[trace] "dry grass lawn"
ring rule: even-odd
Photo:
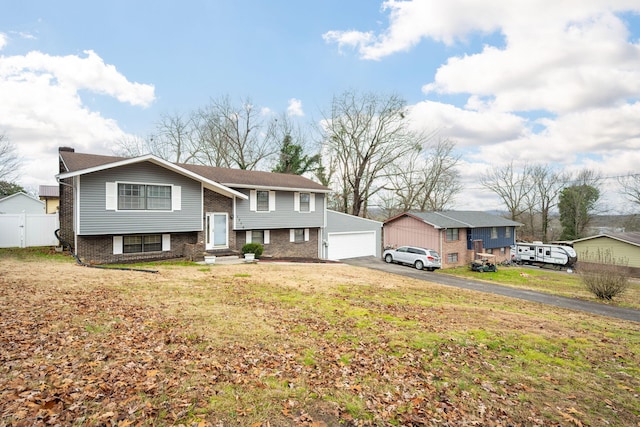
[[[80,267],[67,257],[15,251],[0,251],[0,425],[81,425],[104,426],[173,425],[226,426],[352,425],[637,426],[640,418],[640,325],[491,295],[452,288],[340,264],[283,265],[270,263],[207,266],[173,263],[157,264],[158,274]]]

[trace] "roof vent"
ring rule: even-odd
[[[59,152],[75,152],[75,149],[71,147],[59,147]]]

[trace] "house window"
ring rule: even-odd
[[[497,239],[498,237],[498,232],[496,227],[492,227],[491,232],[491,239]]]
[[[145,235],[143,236],[123,236],[123,253],[134,253],[162,251],[162,235]]]
[[[506,253],[506,249],[503,247],[501,247],[500,250],[500,254],[503,255]]]
[[[263,191],[259,190],[256,192],[257,202],[257,211],[269,211],[269,191]]]
[[[290,237],[289,241],[293,243],[300,243],[304,242],[309,241],[309,236],[310,236],[308,227],[304,229],[290,229]]]
[[[505,238],[511,238],[511,227],[505,227]]]
[[[489,249],[485,249],[485,252],[489,254],[493,254],[493,248],[487,248]]]
[[[310,193],[300,193],[299,197],[300,207],[300,211],[303,212],[310,212]]]
[[[251,233],[251,242],[254,243],[264,244],[264,231],[262,230],[252,230]]]
[[[454,263],[458,262],[458,253],[448,253],[447,256],[447,263]]]
[[[446,229],[446,241],[450,242],[459,240],[459,229],[457,228],[453,228],[451,229]]]
[[[150,185],[138,184],[118,184],[118,210],[171,210],[172,206],[171,195],[171,186]]]

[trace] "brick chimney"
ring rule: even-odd
[[[73,187],[72,189],[73,178],[69,178],[64,180],[59,180],[59,194],[60,198],[58,215],[60,227],[60,235],[62,239],[71,244],[74,242],[73,217]],[[67,170],[62,159],[61,153],[66,152],[74,153],[75,152],[74,148],[68,147],[59,147],[59,173],[67,172]]]

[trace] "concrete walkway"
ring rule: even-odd
[[[612,306],[606,304],[559,296],[528,290],[519,289],[495,284],[447,275],[417,270],[411,267],[394,264],[388,264],[381,259],[373,257],[364,257],[342,260],[346,264],[374,269],[439,284],[505,296],[589,313],[636,322],[640,322],[640,310],[635,309]]]

